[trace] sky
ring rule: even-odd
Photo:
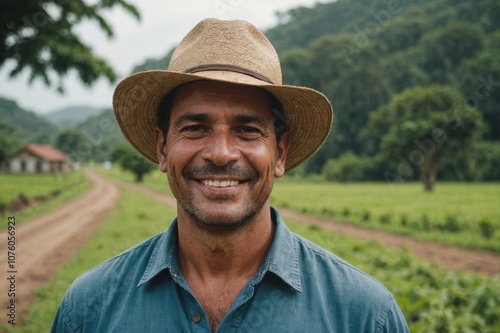
[[[282,11],[301,6],[309,7],[324,0],[239,0],[128,0],[141,12],[141,21],[137,20],[121,8],[115,8],[104,15],[113,28],[116,36],[109,40],[94,22],[82,22],[75,30],[86,44],[92,47],[95,54],[105,59],[117,72],[119,79],[111,84],[105,79],[100,79],[90,88],[83,85],[78,79],[76,73],[71,73],[64,78],[63,82],[66,92],[62,95],[56,92],[55,86],[47,88],[40,79],[35,79],[32,84],[28,84],[29,70],[27,69],[13,79],[7,74],[15,66],[12,61],[6,62],[0,69],[0,96],[14,100],[23,108],[41,114],[59,110],[66,107],[77,106],[86,106],[104,108],[110,108],[114,88],[121,79],[129,75],[133,67],[143,63],[146,59],[163,57],[171,48],[176,46],[186,33],[201,20],[208,17],[223,19],[243,19],[249,21],[262,30],[272,27],[277,24],[276,11]],[[55,76],[53,81],[58,82]]]

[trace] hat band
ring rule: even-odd
[[[184,71],[184,73],[195,73],[203,71],[210,71],[214,70],[225,71],[230,71],[239,73],[251,76],[257,79],[268,83],[273,84],[273,82],[266,77],[256,72],[249,69],[234,65],[224,64],[204,64],[206,65],[201,65],[190,68]]]

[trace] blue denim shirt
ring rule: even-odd
[[[269,252],[259,271],[246,285],[237,296],[216,332],[354,332],[409,332],[406,322],[392,295],[376,280],[329,252],[291,232],[283,222],[277,211],[273,209],[273,219],[276,224],[275,236]],[[208,320],[181,273],[177,259],[177,220],[173,221],[167,232],[157,235],[88,271],[75,280],[66,293],[54,320],[51,332],[210,332]]]

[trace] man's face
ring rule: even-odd
[[[178,214],[192,219],[200,226],[213,230],[225,230],[242,225],[269,207],[268,199],[271,192],[275,177],[281,177],[284,172],[289,140],[288,134],[285,133],[279,145],[277,144],[269,98],[266,92],[259,89],[204,81],[198,81],[183,85],[178,89],[175,100],[172,106],[166,144],[163,145],[160,130],[156,134],[160,169],[167,173],[171,189],[178,202]]]

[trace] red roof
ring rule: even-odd
[[[37,144],[29,144],[23,149],[26,151],[44,160],[52,162],[63,162],[69,160],[65,154],[49,145]]]

